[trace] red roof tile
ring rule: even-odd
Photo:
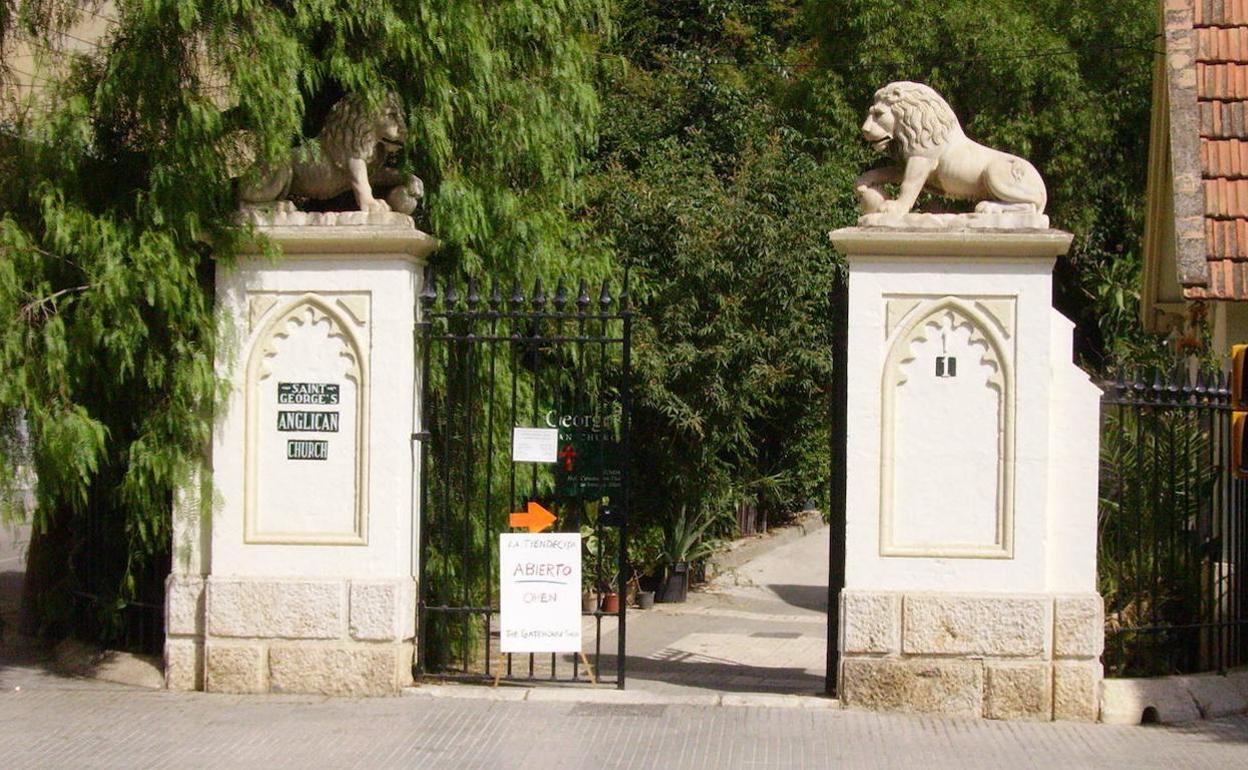
[[[1248,51],[1248,27],[1237,26],[1233,27],[1206,27],[1197,29],[1197,53],[1199,60],[1210,63],[1223,62],[1243,62]]]
[[[1208,258],[1220,258],[1243,259],[1248,260],[1248,221],[1241,219],[1227,219],[1221,220],[1210,218],[1206,220],[1206,249]]]
[[[1198,27],[1203,26],[1230,26],[1248,24],[1248,0],[1194,0],[1194,25]]]
[[[1248,63],[1206,63],[1197,61],[1197,79],[1198,96],[1202,99],[1228,100],[1248,98]]]
[[[1209,284],[1185,288],[1185,295],[1193,299],[1248,299],[1248,0],[1192,0],[1196,53],[1196,92],[1199,108],[1200,162],[1205,201],[1205,255],[1209,270]]]
[[[1209,300],[1213,299],[1236,300],[1248,299],[1248,261],[1224,260],[1209,260],[1210,282],[1204,286],[1184,287],[1184,297],[1194,300],[1201,299]]]

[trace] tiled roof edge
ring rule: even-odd
[[[1185,286],[1208,284],[1210,276],[1205,254],[1205,204],[1200,161],[1199,127],[1199,110],[1197,98],[1196,35],[1193,26],[1193,0],[1164,0],[1163,11],[1166,83],[1170,117],[1169,126],[1170,157],[1174,202],[1176,268],[1179,283]]]

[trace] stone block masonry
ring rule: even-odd
[[[1096,720],[1101,667],[1099,661],[1103,643],[1103,605],[1099,595],[1006,595],[847,590],[841,596],[842,622],[840,696],[847,706],[887,710],[970,715],[1001,719],[1064,720]]]
[[[389,580],[304,580],[185,578],[174,575],[168,580],[166,601],[170,632],[166,644],[166,684],[169,689],[236,693],[291,692],[357,696],[392,694],[411,684],[415,629],[415,581],[409,578]],[[204,616],[174,624],[173,620],[187,606],[204,607]]]

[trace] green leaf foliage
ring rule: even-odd
[[[0,176],[13,181],[0,189],[0,414],[6,435],[0,450],[12,503],[20,466],[32,465],[39,479],[35,529],[69,545],[41,561],[58,579],[45,596],[45,622],[70,617],[72,604],[85,594],[99,613],[101,628],[115,627],[115,612],[148,588],[157,598],[169,547],[171,494],[201,463],[218,386],[214,376],[213,275],[245,249],[271,250],[233,220],[239,137],[260,162],[280,160],[304,137],[315,135],[330,105],[349,92],[378,103],[388,90],[401,95],[413,137],[400,162],[423,177],[429,192],[419,222],[447,245],[439,259],[462,270],[506,274],[521,270],[603,272],[603,252],[579,247],[585,229],[569,214],[581,198],[577,176],[595,136],[598,99],[592,83],[594,37],[604,32],[605,12],[599,0],[398,1],[120,0],[111,34],[99,46],[65,54],[59,32],[81,3],[48,1],[0,7],[0,51],[25,43],[46,59],[31,99],[4,105]]]
[[[114,628],[118,610],[160,579],[169,541],[170,495],[200,463],[219,386],[214,377],[213,274],[243,251],[268,248],[231,216],[240,142],[259,161],[273,162],[318,130],[333,102],[350,92],[376,102],[391,90],[403,100],[412,136],[400,164],[424,178],[428,193],[417,222],[446,244],[435,261],[450,272],[500,278],[604,277],[626,272],[635,309],[632,521],[679,528],[680,514],[718,516],[697,538],[726,534],[733,504],[747,498],[780,513],[821,495],[827,480],[826,406],[831,340],[828,296],[843,268],[825,233],[855,221],[853,178],[876,161],[857,131],[875,88],[898,78],[927,82],[947,97],[973,139],[1031,158],[1048,181],[1052,223],[1076,234],[1074,252],[1057,267],[1057,305],[1078,323],[1078,351],[1091,364],[1156,357],[1156,343],[1135,328],[1156,4],[1145,0],[613,0],[282,0],[120,0],[114,34],[100,47],[64,54],[56,36],[80,2],[0,3],[0,55],[27,41],[53,66],[26,104],[5,102],[0,118],[0,175],[21,182],[0,188],[0,457],[0,484],[12,502],[26,466],[39,476],[36,528],[58,545],[47,560],[53,600],[90,593],[105,628]]]
[[[802,114],[787,103],[796,83],[782,62],[803,57],[796,26],[802,20],[794,4],[754,2],[620,2],[616,38],[603,65],[604,118],[598,162],[588,184],[599,228],[610,238],[618,261],[628,269],[631,295],[636,306],[633,434],[635,491],[634,522],[664,526],[671,541],[680,540],[682,511],[714,511],[719,518],[689,531],[695,540],[730,530],[733,504],[748,497],[779,513],[820,495],[826,476],[826,414],[831,342],[829,295],[840,267],[825,233],[853,221],[852,182],[856,175],[857,148],[846,150],[798,128]]]
[[[835,0],[790,3],[783,0],[618,0],[614,25],[616,36],[605,50],[601,77],[604,113],[597,163],[589,184],[595,221],[630,274],[631,290],[638,305],[634,477],[639,480],[635,521],[656,521],[672,529],[681,509],[709,505],[729,517],[734,501],[757,497],[765,509],[784,511],[821,494],[827,479],[826,399],[831,341],[826,297],[840,268],[825,233],[856,220],[852,182],[861,171],[882,160],[863,143],[858,129],[875,90],[894,79],[928,82],[950,101],[972,139],[1033,159],[1048,182],[1052,222],[1076,235],[1073,253],[1057,267],[1056,303],[1078,323],[1077,350],[1089,364],[1155,357],[1158,343],[1138,331],[1138,282],[1156,8],[1145,0],[1086,2]]]

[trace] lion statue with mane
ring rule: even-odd
[[[359,210],[370,213],[392,211],[410,215],[423,195],[423,183],[420,178],[385,165],[391,155],[401,149],[407,138],[406,123],[398,97],[391,92],[377,109],[369,109],[362,99],[352,95],[341,99],[330,110],[323,129],[316,139],[293,152],[289,161],[278,166],[259,169],[257,175],[239,179],[238,194],[242,208],[263,208],[274,205],[280,210],[294,210],[289,197],[317,200],[331,199],[349,190],[353,192]],[[374,190],[391,188],[385,201],[374,197]]]
[[[1013,211],[1042,214],[1048,199],[1043,179],[1033,165],[1022,158],[983,146],[967,137],[948,103],[934,89],[916,82],[898,81],[878,89],[861,130],[863,137],[876,151],[887,153],[897,164],[866,171],[854,184],[863,213],[907,214],[922,190],[953,198],[975,200],[977,212],[992,213]],[[896,183],[901,187],[896,199],[888,199],[883,186]]]

